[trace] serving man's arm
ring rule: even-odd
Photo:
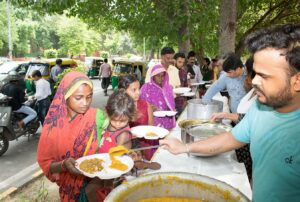
[[[211,99],[219,92],[225,89],[226,87],[227,79],[225,77],[221,77],[223,78],[220,78],[212,84],[212,86],[208,88],[208,89],[205,94],[202,98],[203,103],[207,104],[207,103],[211,102]]]
[[[174,154],[189,153],[195,153],[208,154],[213,155],[222,153],[236,149],[241,147],[245,145],[245,143],[241,142],[240,142],[234,138],[234,137],[230,132],[226,132],[209,138],[205,140],[202,140],[187,144],[182,143],[181,141],[175,138],[169,138],[161,140],[160,139],[160,143],[162,146],[163,144],[165,149]]]

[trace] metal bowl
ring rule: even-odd
[[[231,126],[225,125],[221,123],[218,123],[212,122],[208,120],[192,119],[187,119],[189,120],[184,120],[179,123],[179,125],[181,128],[181,139],[183,143],[191,143],[199,140],[203,140],[215,135],[225,132],[228,132],[232,130]],[[196,153],[191,153],[191,155],[198,156],[212,156],[212,155]]]
[[[106,197],[105,202],[137,202],[142,199],[152,198],[159,197],[173,197],[189,199],[200,199],[204,201],[233,202],[249,202],[250,200],[242,193],[238,190],[227,184],[221,181],[205,176],[195,174],[179,172],[167,172],[165,173],[157,173],[144,176],[140,177],[128,182],[121,185],[117,187]]]

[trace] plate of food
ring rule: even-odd
[[[174,116],[178,113],[175,111],[156,111],[152,113],[154,114],[153,115],[156,117],[161,117],[170,116]]]
[[[131,128],[131,133],[137,137],[139,138],[152,139],[156,139],[163,138],[170,133],[169,132],[167,129],[161,127],[155,126],[143,125],[139,125],[141,126],[138,126]]]
[[[175,94],[183,94],[191,91],[191,88],[187,87],[180,87],[178,88],[174,88],[173,91]]]
[[[99,154],[96,154],[82,157],[76,160],[77,163],[75,167],[79,170],[86,176],[92,178],[97,177],[101,179],[113,179],[121,176],[121,175],[126,173],[130,171],[134,165],[132,158],[126,155],[120,156],[111,156],[107,153],[103,153]]]

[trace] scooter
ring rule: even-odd
[[[38,129],[40,125],[39,121],[37,117],[28,123],[24,128],[24,130],[18,130],[18,127],[17,122],[21,120],[27,116],[26,114],[21,113],[13,112],[11,107],[9,106],[8,105],[8,98],[6,95],[0,94],[0,156],[2,156],[8,149],[9,145],[9,141],[17,140],[19,137],[23,136],[27,136],[29,141],[29,139],[30,135],[34,135]],[[33,108],[35,104],[35,100],[27,100],[24,104],[32,108]]]

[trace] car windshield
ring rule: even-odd
[[[14,62],[5,62],[7,63],[2,63],[4,64],[0,65],[0,74],[7,74],[11,71],[16,69],[18,66],[18,64]]]
[[[41,72],[42,76],[49,75],[49,70],[48,66],[49,66],[48,64],[40,63],[33,63],[29,64],[28,70],[26,74],[27,77],[32,75],[33,71],[38,70]]]
[[[129,74],[131,71],[131,64],[122,64],[118,63],[116,64],[114,69],[115,73],[125,73]]]

